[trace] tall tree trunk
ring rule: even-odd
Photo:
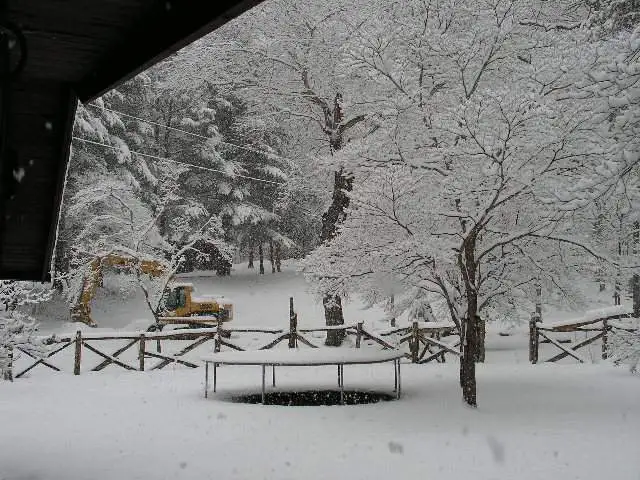
[[[462,338],[462,357],[460,361],[460,381],[464,402],[473,407],[477,407],[476,370],[475,366],[478,355],[479,343],[479,336],[478,299],[476,285],[476,271],[477,267],[475,259],[476,232],[473,228],[463,243],[459,258],[459,264],[464,280],[467,303],[467,316],[463,319]]]
[[[269,243],[269,252],[272,274],[275,274],[276,272],[274,256],[274,247],[272,239]]]
[[[344,220],[349,203],[349,199],[347,192],[351,191],[353,184],[352,178],[341,170],[334,173],[334,187],[332,204],[322,218],[322,223],[321,240],[323,243],[331,240],[337,233],[337,227]],[[344,324],[344,319],[341,300],[339,296],[335,295],[327,295],[323,298],[326,326],[334,326]],[[327,332],[325,345],[330,346],[340,346],[344,338],[344,331],[336,330]]]
[[[277,272],[281,272],[281,247],[279,243],[276,243],[275,250],[275,256],[276,268]]]
[[[13,357],[14,355],[12,346],[9,346],[8,351],[8,356],[7,361],[5,367],[3,371],[3,380],[13,382]]]
[[[337,233],[338,225],[346,218],[346,210],[349,205],[348,193],[353,189],[353,176],[341,169],[334,173],[334,185],[332,199],[332,203],[322,218],[321,243],[329,242]],[[333,112],[331,120],[329,140],[331,152],[338,151],[342,148],[344,127],[342,123],[344,119],[344,113],[342,109],[342,96],[338,93],[334,99]],[[344,325],[344,319],[341,300],[337,295],[328,295],[323,298],[323,303],[325,311],[325,321],[327,326]],[[345,336],[344,330],[327,331],[325,346],[340,346]]]
[[[248,268],[252,269],[253,267],[254,269],[254,248],[252,245],[249,250],[249,255]]]
[[[460,360],[460,383],[462,388],[463,400],[469,405],[473,407],[477,407],[476,363],[475,354],[477,347],[477,328],[473,327],[472,317],[466,317],[463,321],[465,325],[463,329],[463,354]]]
[[[632,278],[632,288],[633,310],[633,315],[636,319],[640,317],[640,277],[638,274],[634,274]],[[633,242],[633,249],[632,251],[635,258],[640,250],[640,222],[635,221],[633,225],[633,236],[632,234]]]
[[[264,266],[264,257],[263,246],[261,242],[259,245],[259,271],[260,275],[265,273]]]
[[[476,315],[475,327],[477,331],[476,333],[477,343],[477,348],[475,358],[476,362],[481,363],[485,363],[486,353],[486,347],[485,343],[486,337],[486,324],[485,320],[478,315]]]
[[[640,318],[640,275],[634,274],[632,278],[632,287],[633,309],[633,317]]]
[[[339,295],[326,295],[323,299],[323,304],[325,312],[326,326],[335,326],[344,324],[344,319],[342,307],[341,298]],[[328,331],[325,343],[326,346],[340,346],[343,340],[345,335],[343,330],[336,330],[332,331]]]
[[[395,298],[394,294],[391,294],[389,302],[390,302],[390,308],[392,315],[392,317],[390,323],[391,327],[396,327],[396,323],[395,312],[394,313],[395,307]]]
[[[342,149],[345,132],[365,119],[364,115],[356,116],[345,122],[341,93],[337,93],[332,105],[314,91],[308,75],[308,71],[301,71],[301,79],[305,88],[304,93],[309,102],[313,105],[321,108],[323,116],[323,131],[327,136],[331,152]],[[345,193],[351,191],[353,178],[342,170],[335,172],[332,204],[322,218],[321,243],[329,241],[336,235],[338,223],[345,219],[345,212],[350,200]],[[334,295],[330,294],[322,298],[325,311],[326,326],[339,325],[344,323],[341,300]],[[344,331],[329,331],[325,342],[326,346],[340,346],[344,337]]]

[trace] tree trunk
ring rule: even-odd
[[[271,266],[272,274],[275,274],[276,272],[274,256],[274,248],[273,241],[269,241],[269,248],[270,262]]]
[[[634,274],[632,278],[632,288],[633,310],[633,315],[636,319],[640,317],[640,277],[638,274]],[[633,255],[636,257],[640,249],[640,222],[636,221],[633,225]]]
[[[460,382],[462,389],[464,402],[473,407],[477,407],[476,376],[475,366],[476,362],[475,358],[475,354],[477,346],[477,329],[473,327],[472,319],[468,317],[462,320],[465,324],[463,331],[463,354],[460,360]]]
[[[252,245],[249,250],[249,257],[248,268],[252,269],[253,267],[254,269],[254,248]]]
[[[9,345],[8,350],[8,356],[6,365],[4,370],[3,371],[3,380],[13,382],[13,347]]]
[[[261,242],[259,245],[259,271],[260,275],[265,273],[264,266],[264,257],[263,246]]]
[[[310,83],[307,70],[301,73],[307,99],[314,105],[318,105],[322,108],[324,120],[323,129],[328,139],[331,152],[342,149],[345,131],[365,120],[365,115],[356,116],[345,122],[341,93],[337,93],[332,106],[314,92]],[[332,204],[322,218],[321,243],[329,242],[336,234],[338,224],[344,220],[346,209],[349,203],[349,199],[346,193],[352,190],[353,178],[342,170],[335,172]],[[326,295],[323,300],[325,311],[325,318],[327,326],[344,323],[341,301],[334,295]],[[344,336],[343,332],[328,331],[326,345],[340,345]]]
[[[486,351],[486,347],[485,343],[486,337],[486,324],[484,320],[478,314],[476,317],[475,329],[476,328],[477,349],[475,357],[476,362],[481,363],[485,363]]]
[[[325,315],[326,325],[329,326],[344,325],[344,320],[341,301],[341,297],[338,295],[328,295],[323,298],[323,304],[325,311]],[[325,342],[325,346],[339,346],[341,345],[345,335],[344,330],[327,331],[327,336]]]
[[[390,303],[390,308],[392,315],[392,317],[390,323],[391,327],[396,327],[396,319],[394,315],[395,303],[395,296],[392,294],[389,301]]]
[[[329,241],[334,238],[337,233],[337,227],[344,219],[346,215],[345,212],[349,204],[349,199],[347,192],[351,191],[353,185],[352,178],[341,170],[334,173],[334,187],[332,204],[322,218],[322,223],[321,240],[323,243]],[[344,319],[340,297],[335,295],[327,295],[323,298],[323,302],[325,313],[326,326],[340,325],[344,324]],[[344,338],[344,331],[328,331],[325,343],[328,346],[340,346]]]
[[[481,321],[478,317],[478,299],[476,285],[476,274],[477,268],[475,257],[476,230],[472,229],[463,243],[459,258],[459,265],[464,280],[467,303],[467,314],[462,323],[462,356],[460,360],[460,381],[464,402],[473,407],[477,407],[476,370],[475,366],[479,351],[479,325]]]
[[[277,272],[281,272],[281,247],[279,243],[276,243],[275,250],[275,256],[276,268]]]
[[[640,318],[640,275],[634,274],[632,278],[632,286],[633,308],[633,317]]]

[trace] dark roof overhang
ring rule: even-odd
[[[50,264],[55,240],[57,223],[68,159],[75,111],[78,99],[84,102],[95,98],[261,2],[257,0],[223,1],[195,0],[0,0],[0,30],[11,48],[3,50],[0,38],[0,191],[0,278],[47,281],[50,277]],[[1,75],[5,70],[17,70],[14,75]]]

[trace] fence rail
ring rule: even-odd
[[[52,358],[68,348],[73,348],[73,373],[79,376],[87,365],[86,352],[90,352],[99,358],[99,363],[89,367],[89,371],[98,372],[109,366],[116,366],[129,371],[159,370],[173,364],[194,368],[199,365],[185,357],[191,351],[209,342],[214,342],[214,352],[226,348],[241,351],[246,348],[231,341],[231,335],[257,333],[274,336],[265,344],[254,348],[260,350],[270,349],[286,341],[289,348],[296,348],[301,344],[311,348],[319,348],[303,334],[340,330],[347,336],[354,337],[355,348],[360,348],[363,342],[371,342],[385,349],[394,349],[407,343],[409,352],[404,355],[414,363],[426,363],[431,361],[444,362],[446,352],[458,356],[459,340],[449,343],[442,341],[442,337],[451,335],[454,331],[453,325],[421,323],[415,322],[409,326],[376,332],[366,328],[363,322],[334,326],[298,327],[298,316],[293,307],[293,298],[290,298],[289,329],[267,327],[233,326],[220,322],[215,326],[204,328],[183,328],[174,330],[97,333],[78,331],[74,334],[46,337],[41,340],[54,347],[44,356],[40,358],[24,349],[17,349],[33,361],[16,374],[14,378],[20,378],[38,366],[43,366],[55,371],[61,371],[59,367],[51,363]],[[176,353],[168,353],[167,344],[179,341],[186,342]],[[122,358],[126,352],[136,352],[135,360]],[[118,348],[113,349],[112,341],[124,341]],[[400,337],[395,344],[388,336]]]
[[[574,321],[547,323],[542,323],[537,315],[532,316],[529,325],[529,361],[533,364],[539,363],[540,349],[540,344],[546,343],[555,346],[560,352],[542,362],[556,362],[565,358],[570,357],[581,363],[588,363],[587,359],[577,351],[601,340],[601,359],[606,360],[609,355],[609,334],[617,330],[630,332],[638,330],[638,325],[633,325],[615,320],[629,319],[633,317],[631,312],[620,312],[599,318],[581,319]],[[572,333],[575,332],[585,332],[585,338],[579,341],[574,341],[559,339],[553,334],[562,333]]]

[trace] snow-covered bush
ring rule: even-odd
[[[611,357],[616,364],[623,363],[629,365],[630,369],[632,373],[638,373],[638,368],[640,364],[640,329],[633,331],[617,331],[612,336],[610,344]]]
[[[26,351],[35,356],[45,353],[45,345],[34,335],[37,331],[37,324],[34,318],[23,310],[25,306],[32,305],[48,300],[52,294],[51,290],[40,288],[28,282],[21,282],[0,280],[0,301],[2,305],[0,313],[0,371],[4,380],[12,380],[12,361],[18,357],[19,349]]]

